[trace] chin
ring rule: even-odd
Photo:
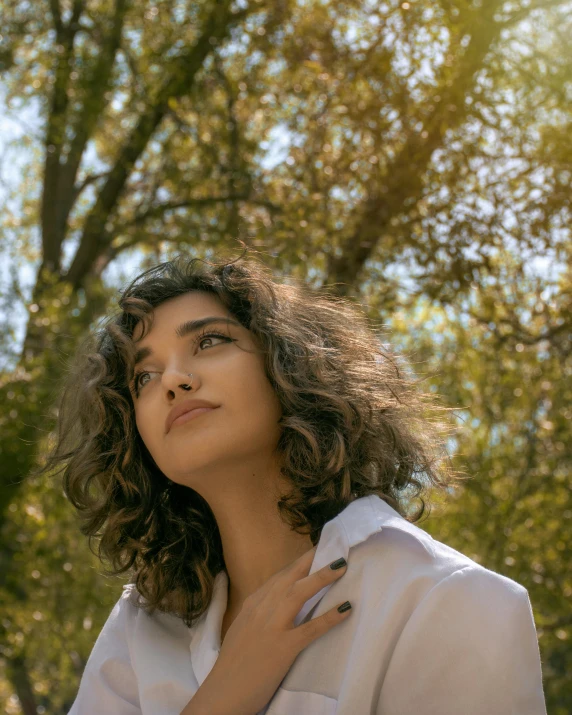
[[[162,472],[170,477],[172,481],[185,486],[192,486],[208,477],[216,466],[218,459],[210,456],[202,458],[198,457],[195,450],[189,450],[188,458],[186,458],[183,449],[175,462],[171,458],[168,468]]]

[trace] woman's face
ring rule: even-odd
[[[148,348],[151,352],[135,365],[138,395],[132,390],[137,428],[143,441],[160,470],[174,482],[192,487],[204,496],[208,489],[207,478],[219,471],[230,474],[241,464],[253,464],[272,457],[281,433],[278,423],[282,413],[280,404],[265,373],[263,359],[254,335],[238,323],[214,322],[179,338],[177,331],[185,323],[211,317],[235,319],[215,295],[203,292],[191,292],[168,301],[155,308],[152,328],[139,343],[142,324],[137,325],[133,334],[138,350]],[[173,407],[194,398],[206,400],[219,407],[180,424],[175,424],[166,432],[166,418]],[[191,384],[191,390],[184,390],[184,384]],[[220,333],[221,337],[213,336],[208,333]]]

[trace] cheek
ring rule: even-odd
[[[248,385],[245,385],[241,391],[241,405],[236,407],[241,410],[250,423],[256,423],[267,431],[272,431],[282,414],[282,407],[278,397],[266,377],[257,375],[257,379],[253,381]]]
[[[141,411],[135,412],[135,423],[140,436],[145,445],[151,454],[153,454],[153,441],[156,436],[154,433],[158,430],[153,430],[149,419],[145,417],[144,413]]]

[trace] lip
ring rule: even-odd
[[[214,409],[220,406],[212,403],[206,400],[198,399],[190,399],[175,406],[171,409],[167,416],[165,424],[165,434],[169,432],[174,421],[179,417],[184,414],[203,407]]]

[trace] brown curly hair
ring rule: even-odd
[[[259,259],[243,255],[235,260],[210,261],[180,256],[143,272],[120,295],[119,312],[104,319],[98,328],[81,341],[60,389],[57,428],[52,436],[53,445],[39,473],[56,468],[63,473],[64,493],[81,515],[81,527],[93,551],[93,538],[98,540],[98,557],[111,565],[110,574],[128,573],[136,586],[138,605],[151,613],[156,609],[180,616],[189,627],[204,613],[211,601],[216,574],[225,567],[220,534],[209,504],[194,489],[174,483],[159,470],[138,433],[131,390],[136,343],[131,336],[138,321],[146,326],[157,305],[193,290],[216,295],[238,321],[255,335],[263,351],[266,374],[282,405],[281,434],[277,449],[292,490],[276,503],[283,520],[300,534],[309,534],[314,545],[318,542],[322,527],[354,499],[375,493],[411,522],[421,519],[427,503],[424,498],[431,489],[446,489],[459,478],[444,447],[451,426],[439,416],[450,409],[437,404],[438,397],[418,391],[415,380],[405,374],[403,360],[384,347],[360,305],[307,286],[291,276],[280,282]],[[418,497],[421,506],[415,514],[410,513],[411,500]]]

